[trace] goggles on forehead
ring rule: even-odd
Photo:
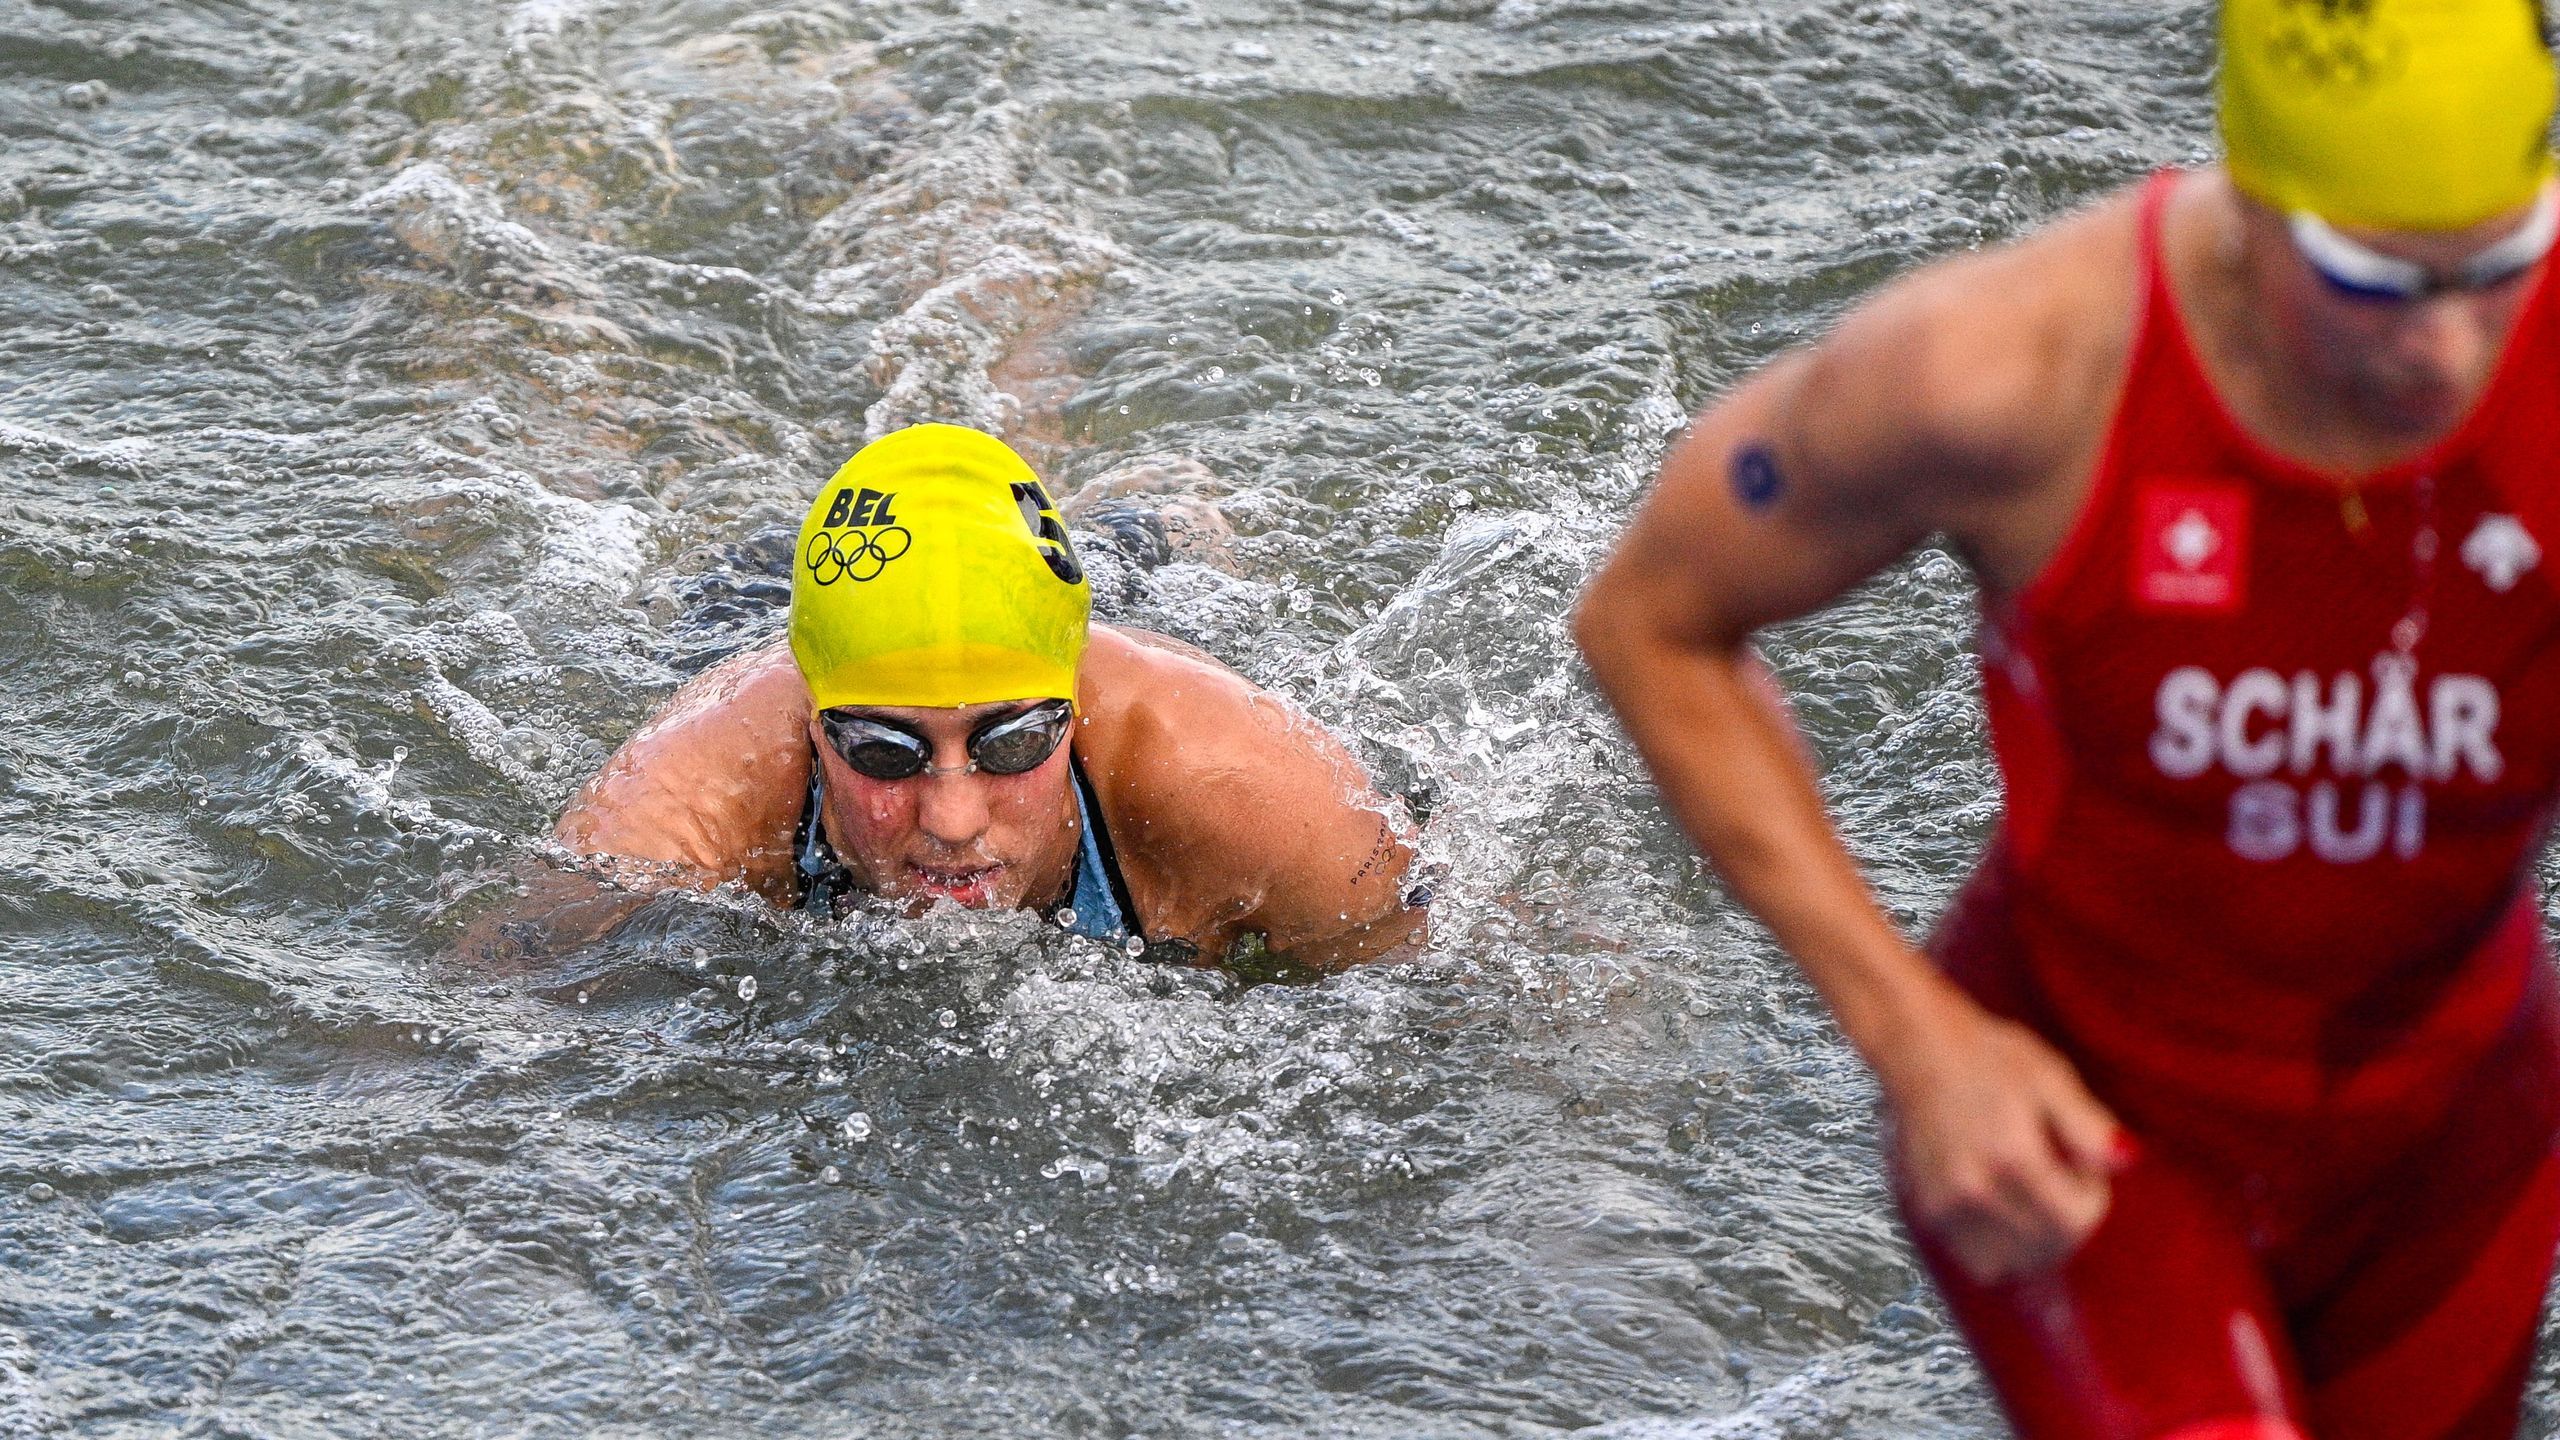
[[[2442,272],[2413,261],[2380,253],[2348,237],[2309,212],[2294,212],[2287,220],[2292,241],[2303,259],[2332,289],[2352,299],[2403,304],[2448,294],[2484,291],[2518,278],[2543,260],[2560,234],[2560,191],[2546,185],[2524,224],[2515,232]]]
[[[858,773],[874,780],[895,781],[922,775],[966,774],[981,771],[997,775],[1022,775],[1048,761],[1067,736],[1074,708],[1066,700],[1048,700],[1014,713],[993,718],[972,731],[966,743],[967,762],[956,767],[933,767],[931,742],[916,732],[878,719],[831,710],[821,712],[822,729],[838,755]]]

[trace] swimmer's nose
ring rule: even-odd
[[[971,848],[983,836],[991,823],[992,813],[983,778],[972,774],[942,774],[919,777],[912,782],[920,787],[917,803],[917,825],[923,834],[940,845],[955,852]]]
[[[2401,334],[2402,354],[2432,381],[2455,388],[2466,388],[2465,382],[2490,367],[2504,339],[2498,320],[2469,296],[2447,296],[2417,307]]]

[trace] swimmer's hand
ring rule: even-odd
[[[1988,1284],[2052,1269],[2068,1258],[2105,1217],[2113,1178],[2129,1158],[2128,1137],[2114,1116],[2089,1093],[2069,1061],[2033,1033],[1950,991],[1940,995],[1879,1070],[1889,1111],[1897,1179],[1914,1222],[1974,1280]]]

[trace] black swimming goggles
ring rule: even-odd
[[[981,771],[998,776],[1028,773],[1048,760],[1066,738],[1073,715],[1072,703],[1054,698],[987,721],[972,732],[966,743],[967,763],[947,768],[931,765],[932,743],[911,729],[874,718],[830,710],[821,712],[821,726],[835,752],[856,772],[874,780],[893,781],[924,775],[966,774]]]

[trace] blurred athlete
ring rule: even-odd
[[[588,783],[558,823],[557,839],[574,851],[621,860],[609,868],[641,886],[746,885],[780,905],[822,909],[855,892],[908,904],[1037,909],[1084,936],[1217,962],[1249,934],[1282,962],[1323,969],[1374,959],[1420,936],[1427,895],[1405,887],[1411,836],[1342,745],[1300,712],[1190,647],[1138,631],[1092,624],[1084,570],[1042,482],[1004,443],[972,429],[919,424],[865,446],[822,490],[807,515],[794,563],[788,640],[744,654],[687,683]]]
[[[1820,346],[1783,358],[1698,419],[1581,607],[1577,636],[1688,833],[1793,953],[1881,1080],[1903,1213],[2020,1435],[2235,1440],[2512,1434],[2560,1219],[2553,1158],[2560,1046],[2534,881],[2560,761],[2560,301],[2550,293],[2552,63],[2528,0],[2230,0],[2222,19],[2222,168],[2161,176],[2011,246],[1930,266],[1875,296]],[[1999,831],[1924,962],[1880,911],[1830,827],[1784,716],[1756,693],[1745,637],[1824,603],[1936,533],[1969,559],[1983,587],[1985,684],[2008,803]]]

